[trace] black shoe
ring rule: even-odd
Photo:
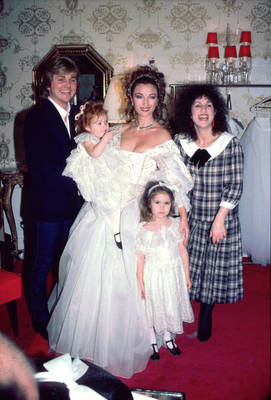
[[[197,336],[198,340],[202,342],[207,341],[209,340],[211,336],[211,332],[204,333],[200,332],[199,331]]]
[[[153,353],[150,357],[151,360],[156,361],[160,360],[160,356],[158,350],[157,344],[152,344],[153,352]]]
[[[47,329],[47,322],[39,321],[34,321],[32,322],[34,331],[39,333],[44,339],[48,341],[48,333],[46,327]]]
[[[119,232],[115,234],[114,235],[114,239],[116,244],[119,249],[122,249],[122,244],[120,234],[120,232]]]
[[[179,356],[181,353],[180,349],[178,347],[172,338],[171,340],[167,341],[166,342],[166,346],[168,350],[169,350],[171,354],[175,356]],[[168,343],[171,343],[173,347],[171,349],[168,345]]]

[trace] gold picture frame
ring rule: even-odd
[[[51,58],[57,55],[67,56],[75,62],[80,72],[80,84],[78,87],[75,100],[77,104],[81,104],[90,99],[95,100],[104,100],[108,87],[114,71],[110,64],[89,44],[69,44],[65,45],[54,45],[51,50],[47,53],[33,69],[33,85],[34,103],[39,104],[42,97],[42,77],[45,66]],[[93,91],[96,91],[94,96],[92,95]]]

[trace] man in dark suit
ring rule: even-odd
[[[74,126],[76,107],[69,104],[76,92],[79,78],[79,70],[73,61],[67,57],[57,56],[50,61],[46,67],[43,78],[43,85],[47,98],[43,100],[41,104],[33,107],[25,119],[24,134],[26,162],[31,181],[30,200],[30,215],[33,219],[34,229],[34,255],[30,273],[29,296],[29,304],[34,329],[39,332],[45,337],[47,336],[46,327],[49,317],[46,284],[48,274],[54,261],[62,251],[68,236],[69,230],[82,204],[76,185],[71,178],[61,176],[66,164],[66,160],[72,150],[76,145],[74,139],[75,132]]]

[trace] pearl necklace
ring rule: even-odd
[[[151,128],[155,123],[156,122],[155,120],[150,124],[146,126],[140,127],[138,124],[137,120],[135,120],[134,123],[137,130],[142,130]]]

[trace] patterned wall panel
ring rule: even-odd
[[[155,64],[166,76],[168,84],[205,80],[206,38],[208,31],[217,31],[222,55],[226,37],[226,28],[229,23],[231,41],[238,41],[241,30],[252,30],[252,40],[253,69],[251,77],[252,83],[271,83],[270,45],[271,33],[270,27],[271,9],[271,0],[134,0],[129,2],[121,0],[0,0],[0,136],[1,140],[0,167],[10,168],[16,165],[15,158],[19,156],[14,141],[22,137],[23,117],[32,103],[32,69],[54,44],[89,43],[113,66],[116,75],[137,64],[146,63],[151,59],[155,60]],[[246,125],[252,116],[249,109],[252,104],[270,93],[270,89],[244,89],[240,91],[234,88],[232,114]]]

